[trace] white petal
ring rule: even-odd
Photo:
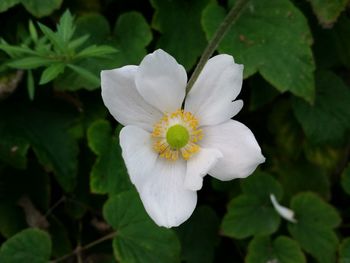
[[[141,199],[147,212],[157,225],[166,227],[168,228],[180,225],[190,217],[195,208],[197,200],[197,193],[184,188],[184,179],[186,172],[186,163],[183,161],[172,162],[164,159],[159,158],[153,170],[148,175],[147,181],[144,182],[144,184],[140,190]]]
[[[297,223],[297,220],[295,219],[295,215],[293,210],[290,209],[279,204],[274,195],[275,194],[270,194],[270,198],[273,205],[278,214],[283,218],[293,223]]]
[[[182,103],[185,95],[185,89],[187,80],[187,76],[184,67],[178,64],[174,58],[167,53],[160,49],[158,49],[153,53],[146,56],[141,63],[136,78],[136,85],[139,92],[146,101],[164,113],[169,113],[181,108]]]
[[[191,190],[196,191],[201,189],[203,184],[203,178],[213,166],[217,163],[218,159],[223,157],[222,153],[215,149],[211,149],[201,148],[200,151],[187,161],[187,168],[185,182],[185,187]]]
[[[219,160],[215,166],[209,171],[210,175],[216,178],[224,181],[236,178],[244,178],[250,175],[260,163],[264,163],[265,159],[261,153],[261,150],[252,132],[243,124],[237,121],[230,120],[222,124],[214,126],[203,127],[203,131],[204,137],[200,144],[205,148],[211,148],[218,149],[223,154],[223,158]]]
[[[162,114],[161,112],[146,102],[138,92],[135,83],[135,77],[138,67],[136,66],[126,66],[121,68],[110,70],[105,70],[101,72],[101,81],[102,97],[105,105],[116,120],[123,125],[135,125],[151,131],[153,124],[161,118]]]
[[[215,125],[228,120],[238,113],[243,105],[242,102],[236,103],[231,103],[237,96],[240,93],[243,79],[243,65],[235,64],[232,56],[226,55],[218,55],[208,60],[203,70],[186,98],[185,105],[185,110],[193,113],[198,118],[201,125]]]
[[[136,187],[139,193],[144,206],[151,218],[160,226],[171,227],[179,225],[189,218],[195,208],[197,200],[196,192],[185,189],[184,185],[184,181],[186,173],[186,163],[180,160],[175,162],[168,161],[160,158],[152,148],[151,134],[135,126],[125,126],[120,133],[120,142],[122,149],[122,154],[126,164],[131,181]]]
[[[134,126],[126,126],[121,130],[119,138],[120,138],[120,143],[122,150],[122,155],[126,165],[131,181],[137,188],[143,185],[145,180],[147,180],[149,174],[152,170],[158,157],[158,155],[152,148],[151,134],[138,127]]]

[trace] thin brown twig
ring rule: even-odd
[[[50,263],[55,263],[60,262],[80,253],[103,242],[114,238],[117,234],[116,232],[112,232],[84,246],[77,246],[77,248],[73,251],[72,252],[57,259],[50,261]]]

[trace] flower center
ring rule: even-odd
[[[154,129],[152,133],[152,137],[154,138],[154,142],[153,149],[158,153],[160,157],[170,160],[177,160],[181,155],[183,159],[188,160],[189,158],[200,150],[200,148],[196,143],[203,138],[202,130],[198,128],[198,120],[194,117],[192,113],[181,110],[178,110],[170,114],[165,114],[159,122],[155,124]]]
[[[189,139],[189,133],[187,129],[183,126],[179,124],[177,124],[169,128],[166,134],[166,139],[168,143],[172,148],[176,149],[180,149],[186,145],[188,143]]]

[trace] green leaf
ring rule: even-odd
[[[60,74],[64,72],[65,64],[63,63],[54,63],[47,67],[43,72],[41,76],[39,84],[42,85],[47,83],[51,81],[57,77]]]
[[[4,0],[0,1],[0,12],[4,12],[8,10],[10,8],[18,4],[22,0]]]
[[[121,155],[121,149],[120,147],[117,133],[112,137],[112,130],[110,124],[104,120],[96,120],[89,128],[87,132],[88,144],[90,148],[98,157],[91,171],[90,186],[92,192],[102,194],[106,193],[113,194],[119,193],[132,188],[123,159]]]
[[[120,16],[116,22],[113,33],[113,39],[119,52],[112,57],[115,59],[113,67],[117,67],[125,65],[134,64],[139,64],[140,62],[147,53],[146,47],[152,40],[152,33],[150,28],[146,20],[140,13],[136,12],[128,12]]]
[[[335,254],[339,241],[333,229],[339,225],[341,220],[335,208],[325,202],[316,195],[312,193],[301,193],[294,197],[291,202],[291,209],[295,212],[297,223],[295,224],[288,224],[288,229],[290,233],[299,243],[304,250],[309,253],[321,263],[331,263],[335,262]]]
[[[189,1],[183,0],[173,1],[151,0],[151,4],[156,10],[153,19],[152,24],[154,28],[162,33],[158,43],[158,46],[173,55],[177,60],[181,64],[188,70],[193,67],[198,57],[200,56],[206,45],[206,39],[200,23],[202,11],[208,4],[209,0],[199,0]]]
[[[30,100],[33,100],[34,99],[35,91],[35,87],[33,75],[32,70],[28,70],[27,73],[27,89],[28,95]]]
[[[302,126],[303,129],[310,142],[317,144],[323,144],[327,143],[338,144],[342,143],[346,137],[350,128],[350,102],[350,90],[342,80],[334,74],[328,71],[317,72],[316,78],[317,90],[315,102],[313,106],[297,98],[293,99],[293,109],[296,117]]]
[[[99,57],[106,57],[106,55],[109,55],[117,52],[117,49],[114,48],[110,46],[104,45],[100,45],[98,46],[94,45],[86,48],[80,52],[76,55],[76,58],[80,58]]]
[[[8,55],[12,57],[19,56],[23,56],[23,54],[34,55],[36,55],[36,52],[35,52],[29,48],[25,46],[14,46],[10,45],[2,40],[1,39],[0,49],[7,53]]]
[[[93,73],[80,66],[71,64],[67,64],[68,67],[84,78],[90,82],[95,86],[99,86],[100,84],[100,79]]]
[[[28,12],[37,17],[41,17],[50,15],[54,10],[59,9],[63,1],[64,0],[44,0],[46,1],[38,0],[20,0],[23,5],[24,5]]]
[[[103,16],[97,13],[92,13],[79,16],[76,20],[76,28],[75,37],[89,36],[86,46],[100,44],[105,44],[107,39],[111,34],[111,29],[108,20]]]
[[[34,57],[26,57],[22,58],[14,59],[7,63],[8,66],[18,69],[34,69],[39,67],[44,66],[50,65],[53,61],[52,59],[36,56],[32,56]]]
[[[38,41],[38,34],[36,29],[32,21],[30,19],[29,23],[29,27],[28,27],[30,35],[32,39],[35,43]]]
[[[350,262],[350,237],[344,239],[340,246],[339,251],[339,263],[346,263]]]
[[[121,262],[147,263],[160,262],[165,263],[180,262],[180,245],[175,233],[172,230],[159,227],[154,224],[148,216],[145,211],[137,193],[133,191],[127,191],[111,197],[105,204],[103,208],[103,214],[108,223],[116,230],[117,234],[113,241],[113,248],[116,259]]]
[[[67,44],[69,42],[73,35],[75,31],[74,18],[71,14],[69,10],[66,10],[62,16],[61,17],[58,24],[57,25],[57,36],[61,38],[63,42]]]
[[[51,253],[51,241],[49,236],[46,232],[36,229],[26,229],[9,239],[1,246],[0,251],[0,261],[3,263],[21,263],[25,262],[38,263],[48,263]]]
[[[335,23],[338,17],[341,13],[343,11],[344,11],[348,3],[348,0],[307,0],[311,5],[313,10],[317,17],[319,21],[324,27],[328,27],[332,26],[333,23]]]
[[[207,206],[201,206],[197,207],[193,214],[188,221],[183,224],[177,228],[177,232],[179,236],[182,246],[182,260],[188,263],[195,263],[199,262],[204,263],[209,263],[214,262],[214,256],[215,248],[219,240],[218,236],[219,226],[219,219],[214,210]]]
[[[86,35],[79,37],[73,40],[68,43],[68,49],[74,50],[82,45],[88,40],[90,36],[89,35]]]
[[[278,199],[282,197],[282,189],[280,183],[271,176],[268,174],[263,172],[257,171],[251,176],[241,182],[241,186],[243,193],[243,194],[253,196],[261,200],[270,202],[270,194],[274,194],[276,197]]]
[[[255,235],[265,235],[273,233],[278,229],[280,222],[280,217],[274,209],[270,200],[270,194],[274,194],[279,201],[282,195],[282,189],[279,183],[269,175],[261,172],[256,172],[256,173],[243,181],[241,185],[243,194],[231,200],[231,201],[228,205],[228,210],[222,221],[222,233],[231,237],[240,239]]]
[[[305,263],[306,261],[305,257],[298,244],[298,243],[288,237],[282,236],[277,237],[272,243],[270,238],[266,236],[261,237],[255,237],[250,243],[248,249],[248,253],[245,262],[248,263],[264,263],[268,262],[289,263]]]
[[[43,24],[39,23],[38,24],[39,28],[40,28],[44,35],[48,38],[58,52],[59,51],[65,54],[65,44],[62,40],[58,34],[57,34],[51,29]]]
[[[349,163],[343,172],[341,178],[341,183],[342,187],[346,193],[350,195],[350,163]]]
[[[310,102],[314,100],[314,78],[313,74],[315,67],[311,49],[312,39],[309,27],[307,21],[301,12],[288,0],[251,0],[248,6],[228,33],[220,44],[218,50],[222,53],[227,53],[232,55],[237,63],[245,64],[244,76],[248,77],[258,72],[270,83],[277,89],[282,92],[289,91],[298,96]],[[202,20],[205,31],[207,35],[207,40],[211,38],[226,14],[225,10],[217,5],[211,4],[204,11]]]
[[[78,145],[74,138],[68,133],[68,129],[74,120],[76,116],[67,105],[61,104],[58,106],[53,100],[39,107],[29,104],[21,102],[10,105],[3,103],[0,108],[0,133],[4,132],[11,134],[15,137],[23,139],[30,143],[40,162],[48,170],[53,170],[57,180],[65,191],[72,191],[74,187],[77,171],[77,165]]]

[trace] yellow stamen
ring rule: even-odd
[[[192,113],[180,109],[172,113],[163,115],[159,122],[155,124],[151,135],[154,140],[153,148],[159,155],[161,157],[171,161],[176,161],[181,157],[185,160],[189,160],[193,155],[200,151],[200,147],[196,143],[203,139],[203,131],[198,128],[199,123]]]

